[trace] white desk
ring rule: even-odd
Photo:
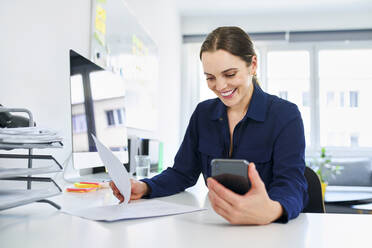
[[[47,204],[35,203],[0,212],[0,247],[4,248],[21,247],[34,248],[47,247],[60,248],[77,247],[121,247],[125,248],[134,247],[169,247],[173,248],[184,247],[247,247],[283,247],[287,248],[314,247],[372,247],[371,235],[372,215],[316,214],[302,214],[296,219],[291,221],[287,224],[272,224],[264,226],[233,226],[229,224],[221,217],[214,213],[207,200],[205,186],[199,181],[198,185],[185,192],[169,197],[161,198],[161,200],[199,206],[205,206],[210,210],[182,215],[125,221],[109,222],[95,222],[63,214]],[[84,194],[65,193],[52,199],[64,207],[72,207],[82,204],[99,205],[111,203],[115,201],[109,190],[103,190]]]

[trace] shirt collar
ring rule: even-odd
[[[244,121],[248,118],[258,121],[262,122],[265,120],[267,109],[267,94],[262,90],[258,84],[254,83],[254,90],[252,94],[251,100],[246,114],[242,120],[243,121]],[[223,118],[226,113],[227,108],[226,107],[221,100],[218,99],[218,102],[215,108],[212,112],[211,117],[212,120],[216,120],[222,118]]]

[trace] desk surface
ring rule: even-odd
[[[291,221],[287,224],[271,224],[264,226],[232,226],[214,212],[207,199],[207,191],[204,185],[199,182],[196,186],[182,193],[169,197],[159,198],[159,200],[209,208],[207,211],[198,212],[180,215],[127,221],[107,222],[95,222],[64,214],[45,203],[35,203],[7,210],[0,212],[0,245],[7,248],[16,247],[64,247],[168,247],[238,247],[243,245],[247,247],[292,247],[296,248],[305,247],[369,247],[372,242],[370,238],[372,219],[372,215],[322,214],[302,214],[296,219]],[[84,194],[65,193],[52,199],[64,208],[75,207],[84,204],[92,206],[97,205],[111,204],[116,201],[108,189]]]

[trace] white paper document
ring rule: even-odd
[[[70,210],[63,209],[62,211],[69,214],[92,220],[103,221],[112,221],[128,219],[147,218],[187,213],[196,211],[205,210],[197,207],[188,206],[156,200],[145,200],[135,201],[129,204],[128,201],[130,199],[131,187],[129,175],[123,165],[117,157],[95,137],[92,135],[96,145],[100,158],[107,169],[110,176],[121,193],[124,197],[125,201],[121,204],[110,205],[80,209]]]
[[[101,159],[107,170],[111,178],[120,192],[124,196],[124,200],[123,204],[126,205],[130,199],[131,191],[131,185],[129,175],[124,166],[116,156],[105,146],[93,135],[92,136],[96,145],[97,150]]]
[[[180,214],[187,213],[204,210],[204,209],[172,203],[156,200],[145,200],[141,201],[130,203],[126,205],[122,204],[102,206],[76,210],[63,210],[63,212],[76,216],[92,220],[101,221],[109,221],[124,220],[164,216]]]

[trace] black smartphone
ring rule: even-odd
[[[249,162],[245,160],[235,159],[213,159],[211,162],[211,176],[216,180],[227,188],[238,194],[245,194],[250,189],[251,185],[250,181],[248,177],[248,170]]]

